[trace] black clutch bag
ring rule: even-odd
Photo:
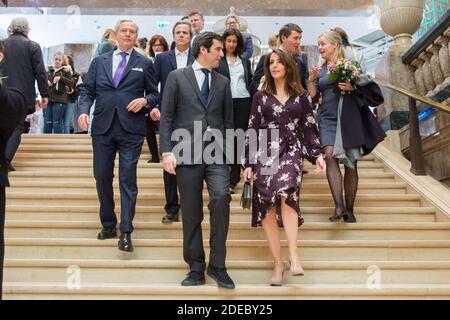
[[[251,209],[252,197],[252,190],[251,183],[249,182],[245,182],[241,199],[241,204],[243,209]]]

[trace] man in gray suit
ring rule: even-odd
[[[206,266],[201,225],[203,218],[203,207],[202,192],[205,179],[210,197],[209,205],[211,230],[210,239],[210,257],[207,274],[216,281],[219,287],[232,289],[236,286],[227,273],[225,265],[227,232],[228,234],[230,204],[231,198],[229,192],[229,170],[227,164],[223,162],[223,151],[225,131],[234,128],[232,98],[229,80],[212,69],[217,68],[223,55],[223,39],[215,33],[207,32],[196,37],[193,47],[193,53],[196,60],[191,66],[171,72],[167,79],[162,100],[162,108],[160,131],[160,141],[164,168],[167,172],[176,176],[179,190],[183,224],[183,244],[184,260],[189,264],[190,270],[188,277],[180,284],[184,286],[197,286],[205,283],[204,271]],[[176,135],[183,131],[188,134],[180,142],[172,141],[172,134]],[[209,159],[203,155],[212,145],[217,152]],[[202,138],[213,134],[215,137]],[[219,138],[212,132],[219,133]]]

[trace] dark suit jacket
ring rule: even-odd
[[[92,62],[84,82],[80,90],[80,95],[79,106],[80,114],[88,114],[94,100],[96,101],[94,114],[94,118],[92,124],[92,135],[101,135],[106,133],[112,124],[116,109],[121,124],[127,132],[144,136],[146,135],[146,119],[145,114],[157,104],[158,90],[153,78],[154,69],[153,64],[150,59],[133,50],[121,80],[118,87],[115,88],[112,81],[113,77],[112,73],[113,51],[95,58]],[[144,97],[148,100],[148,108],[144,108],[138,113],[129,112],[127,109],[128,104],[135,99]]]
[[[154,64],[155,72],[154,74],[156,83],[161,84],[159,97],[158,102],[158,106],[161,110],[161,102],[163,95],[166,82],[169,73],[177,69],[176,55],[175,50],[169,50],[171,51],[164,52],[156,56]],[[190,66],[195,60],[191,49],[189,49],[188,56],[187,66]]]
[[[42,53],[39,44],[30,40],[21,33],[16,33],[4,40],[4,53],[5,57],[2,63],[3,72],[4,76],[9,76],[4,81],[4,85],[9,88],[15,88],[21,91],[25,97],[27,106],[31,110],[28,112],[34,112],[35,101],[36,97],[35,80],[37,81],[39,91],[42,97],[48,97],[47,73],[46,72]]]
[[[252,88],[251,84],[253,75],[252,74],[251,69],[251,65],[250,60],[249,60],[242,57],[241,58],[244,68],[246,87],[252,97],[253,95]],[[218,72],[229,79],[230,79],[230,72],[228,64],[226,57],[224,57],[220,62],[219,67],[215,69]]]
[[[225,130],[234,128],[232,97],[231,94],[230,83],[228,79],[215,71],[211,72],[211,85],[209,97],[207,104],[205,105],[202,98],[192,66],[191,66],[171,72],[166,80],[166,87],[162,101],[162,110],[160,126],[160,148],[162,153],[173,152],[173,147],[176,146],[184,150],[190,150],[189,161],[185,162],[174,152],[177,159],[177,165],[202,164],[202,153],[206,144],[195,144],[201,146],[201,153],[194,152],[194,140],[202,139],[199,137],[194,137],[194,122],[200,123],[201,132],[196,133],[203,134],[208,128],[220,130],[224,139],[226,137]],[[186,129],[190,134],[190,139],[176,143],[171,141],[172,133],[177,129]],[[223,141],[222,147],[225,148],[227,144]]]
[[[0,186],[9,186],[7,175],[7,162],[5,156],[6,144],[12,132],[19,124],[26,109],[26,101],[25,97],[20,90],[12,88],[5,88],[5,86],[0,85]]]
[[[307,54],[301,52],[301,55],[293,55],[295,61],[298,69],[300,82],[304,89],[307,90],[308,86],[307,87],[309,76],[308,61]],[[264,66],[265,60],[268,55],[263,55],[260,59],[255,71],[252,82],[252,89],[256,92],[259,85],[261,79],[264,75]]]
[[[242,57],[246,59],[250,59],[253,55],[253,44],[251,36],[243,35],[244,41],[244,52],[242,55]]]

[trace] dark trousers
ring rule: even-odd
[[[157,122],[153,121],[150,117],[147,122],[147,130],[146,139],[149,149],[150,152],[153,159],[159,159],[159,154],[156,136],[156,130],[158,126]]]
[[[121,198],[121,218],[120,231],[123,233],[130,233],[134,230],[132,223],[135,213],[136,202],[138,191],[136,179],[137,164],[140,156],[144,138],[143,136],[128,133],[122,127],[116,113],[110,129],[106,134],[92,137],[93,150],[94,156],[94,174],[96,181],[97,192],[100,203],[100,217],[103,227],[108,228],[112,228],[116,226],[117,220],[114,209],[115,207],[113,189],[114,167],[114,163],[117,151],[119,154],[119,182]]]
[[[2,292],[3,276],[4,254],[4,235],[5,213],[5,188],[4,186],[0,186],[0,300],[2,300]]]
[[[23,117],[20,122],[18,126],[15,128],[10,137],[8,140],[6,148],[5,155],[6,159],[10,162],[13,160],[19,146],[21,142],[21,137],[24,132],[24,125],[25,119],[27,115],[23,115]]]
[[[168,172],[164,171],[164,184],[166,201],[165,210],[167,214],[172,215],[176,215],[178,212],[180,208],[178,194],[177,181],[177,177],[168,173]]]
[[[233,99],[234,123],[234,129],[241,129],[245,132],[248,128],[249,118],[251,109],[252,99],[250,98],[246,98],[242,99]],[[237,139],[235,139],[234,148],[234,152],[235,156],[234,160],[234,164],[230,165],[230,184],[234,186],[240,182],[241,176],[241,167],[240,160],[241,156],[245,149],[242,148],[238,149]]]
[[[211,227],[210,236],[210,256],[209,265],[213,267],[222,269],[225,268],[226,250],[226,241],[228,232],[229,222],[230,203],[231,199],[229,192],[229,170],[227,165],[202,165],[177,166],[176,174],[180,195],[180,203],[182,212],[183,230],[183,251],[184,259],[189,266],[191,271],[205,272],[205,256],[201,224],[203,220],[203,182],[206,181],[210,200],[208,207],[210,214],[210,223]]]

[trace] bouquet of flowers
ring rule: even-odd
[[[360,66],[358,62],[354,62],[348,58],[343,60],[339,60],[336,64],[332,63],[327,66],[328,72],[328,79],[337,83],[344,82],[353,82],[360,74]],[[340,91],[339,89],[341,95],[345,95],[347,93],[344,91]]]

